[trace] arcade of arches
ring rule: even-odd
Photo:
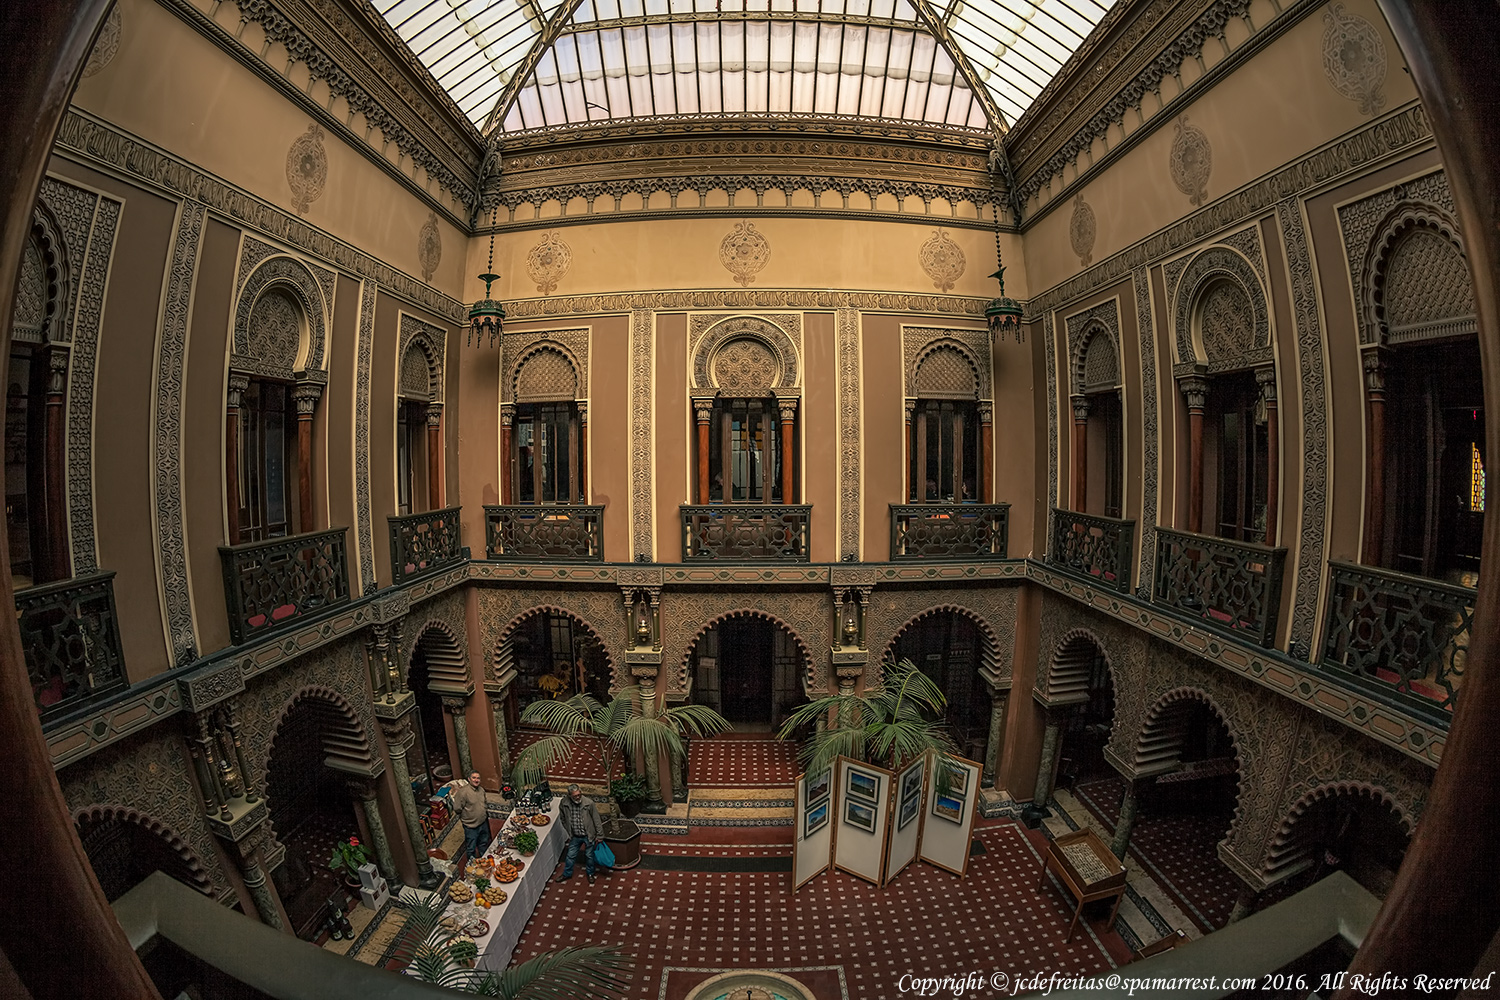
[[[980,831],[1005,829],[1022,857],[1071,828],[1092,827],[1130,868],[1134,892],[1094,938],[1110,962],[1174,929],[1207,935],[1341,870],[1383,897],[1418,826],[1464,681],[1487,496],[1486,412],[1466,243],[1428,119],[1375,0],[1050,0],[1032,7],[1092,11],[1024,102],[1011,62],[894,9],[875,26],[823,4],[820,31],[885,32],[932,64],[771,70],[763,108],[731,108],[730,71],[679,51],[671,71],[569,76],[551,54],[464,93],[414,39],[429,5],[118,0],[63,120],[29,226],[6,356],[6,552],[37,715],[70,815],[106,897],[114,901],[155,870],[287,933],[318,940],[346,890],[328,860],[353,837],[393,885],[438,885],[455,844],[441,786],[477,770],[497,812],[515,754],[542,735],[520,721],[537,701],[638,690],[647,715],[690,704],[722,713],[734,732],[690,743],[684,758],[628,762],[650,786],[639,823],[647,849],[790,851],[796,746],[775,737],[800,705],[880,685],[885,664],[909,660],[945,694],[944,723],[962,756],[980,765]],[[801,10],[660,15],[695,38],[791,25]],[[583,27],[570,5],[534,42],[563,49],[638,26]],[[580,754],[553,775],[605,794],[604,776]],[[504,304],[503,329],[471,329],[469,306],[488,297]],[[353,47],[326,45],[333,8]]]

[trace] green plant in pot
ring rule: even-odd
[[[526,830],[518,834],[515,839],[515,847],[521,853],[528,856],[534,854],[539,845],[539,837],[534,831]]]
[[[358,837],[350,837],[347,841],[341,842],[335,846],[334,853],[329,863],[329,868],[337,873],[342,868],[345,881],[356,886],[359,882],[358,869],[371,861],[367,850],[360,842]]]
[[[647,797],[647,787],[643,777],[634,773],[626,773],[610,782],[610,794],[620,806],[622,814],[628,817],[637,815]]]

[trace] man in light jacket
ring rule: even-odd
[[[456,780],[447,784],[450,789],[448,800],[465,830],[465,846],[470,860],[480,857],[488,846],[491,835],[484,791],[481,786],[481,777],[478,771],[470,774],[467,782]]]
[[[582,795],[580,787],[576,784],[571,784],[561,804],[560,811],[561,821],[569,839],[566,851],[564,870],[554,881],[563,882],[572,877],[574,866],[580,850],[584,852],[587,881],[591,886],[595,881],[597,864],[594,854],[594,848],[602,835],[602,820],[599,812],[592,800]]]

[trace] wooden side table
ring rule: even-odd
[[[1047,847],[1039,888],[1045,887],[1049,870],[1057,874],[1076,900],[1075,911],[1064,942],[1070,941],[1085,904],[1100,899],[1115,898],[1107,924],[1112,926],[1126,887],[1127,870],[1093,830],[1081,830],[1055,838]]]

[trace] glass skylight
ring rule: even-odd
[[[879,118],[978,129],[1005,128],[1025,111],[1116,0],[572,0],[380,0],[379,10],[478,128],[511,132],[545,127],[645,117],[757,113]]]

